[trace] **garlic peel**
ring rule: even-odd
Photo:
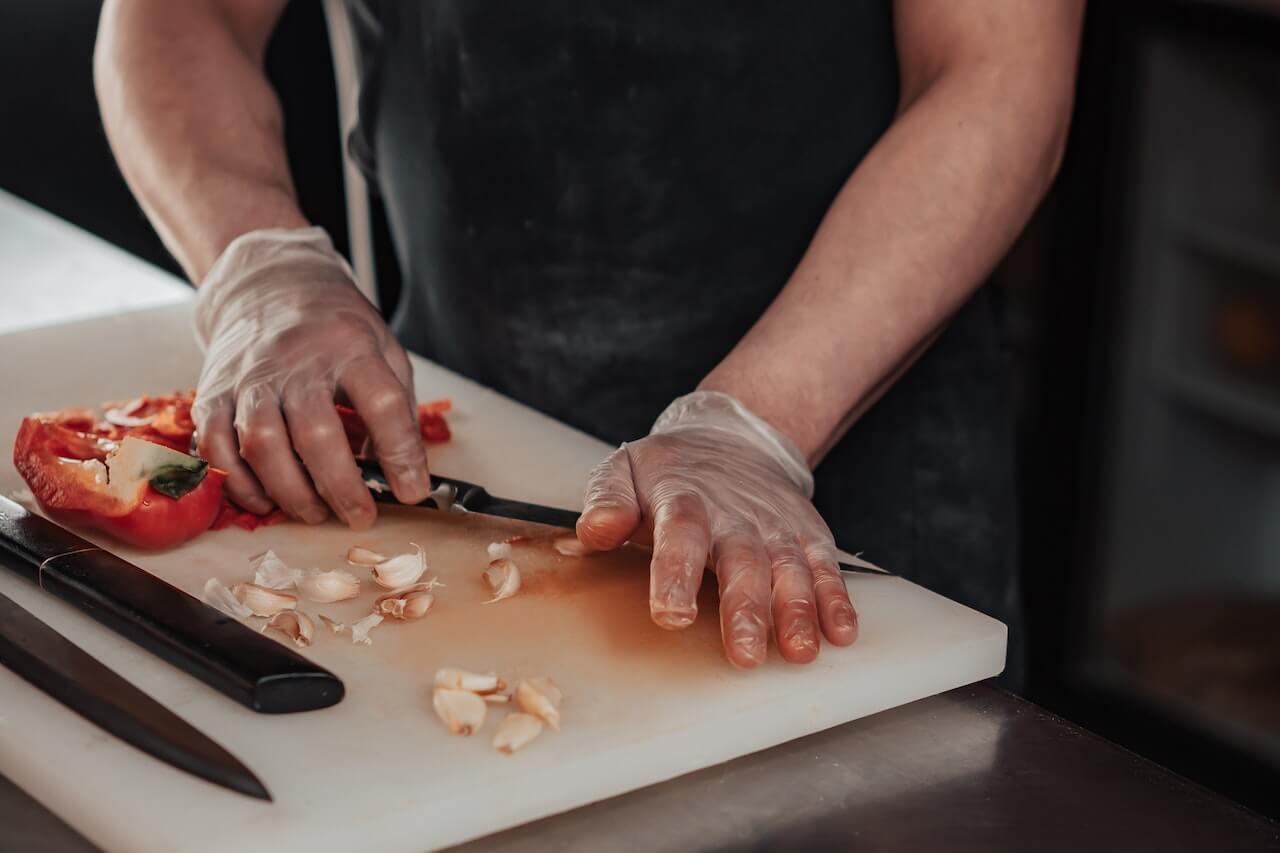
[[[297,583],[298,592],[302,597],[314,602],[329,603],[355,598],[360,592],[360,580],[349,572],[340,569],[327,571],[313,570],[302,574]]]
[[[517,593],[521,585],[521,577],[519,569],[513,560],[505,558],[492,561],[482,576],[492,592],[493,596],[486,604],[493,603],[511,597]]]
[[[520,710],[539,718],[552,728],[558,730],[560,722],[560,707],[562,700],[562,694],[558,686],[550,678],[541,677],[522,680],[517,686],[515,693],[515,701]]]
[[[206,604],[233,618],[242,619],[254,616],[253,611],[242,603],[223,582],[216,578],[209,578],[203,588],[202,599]]]
[[[486,703],[479,695],[465,690],[445,688],[434,688],[433,693],[433,708],[452,734],[471,735],[483,725],[487,709]]]
[[[433,685],[438,688],[449,689],[458,689],[480,694],[488,694],[504,690],[507,684],[495,673],[477,673],[455,668],[441,668],[434,676]]]
[[[373,628],[377,627],[384,620],[382,615],[374,613],[350,624],[340,622],[323,614],[319,615],[319,620],[335,633],[339,634],[347,632],[351,632],[353,644],[372,645],[372,640],[369,635]]]
[[[585,545],[574,535],[569,535],[556,538],[553,542],[553,546],[556,551],[563,556],[580,557],[595,553],[597,553]]]
[[[314,624],[310,618],[300,611],[292,610],[286,610],[276,614],[262,627],[264,632],[269,629],[278,631],[288,637],[296,646],[304,648],[311,645],[314,633]]]
[[[543,731],[543,722],[539,717],[523,712],[512,712],[501,721],[493,737],[492,744],[496,751],[506,754],[512,754],[528,744]]]
[[[253,583],[259,586],[274,589],[288,589],[294,587],[303,573],[301,569],[292,569],[270,549],[251,558],[250,568],[255,572]]]
[[[372,569],[373,579],[378,585],[391,590],[402,588],[418,582],[427,569],[423,548],[415,543],[411,543],[415,552],[401,554],[378,563]]]
[[[236,599],[251,611],[253,615],[270,617],[281,611],[295,609],[297,604],[297,595],[248,582],[235,584],[230,590]]]

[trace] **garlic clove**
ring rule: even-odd
[[[356,545],[351,547],[347,552],[346,559],[350,564],[371,567],[383,562],[387,559],[384,555],[363,546]]]
[[[303,598],[320,603],[330,603],[356,597],[360,590],[360,580],[345,570],[334,570],[326,571],[314,570],[302,574],[297,584],[298,592]]]
[[[216,578],[211,578],[206,581],[201,599],[208,605],[234,618],[243,619],[254,615],[252,610],[243,604],[223,582]]]
[[[512,697],[509,693],[487,693],[481,695],[483,700],[487,703],[492,704],[506,704],[510,702]]]
[[[560,717],[559,709],[562,701],[562,693],[554,681],[546,677],[523,679],[517,686],[515,693],[515,701],[520,710],[538,717],[553,729],[559,729]]]
[[[374,581],[380,586],[392,590],[402,588],[418,582],[426,570],[425,556],[421,547],[415,543],[410,543],[415,549],[413,553],[406,553],[381,561],[374,566],[372,572]]]
[[[465,690],[442,688],[434,688],[433,693],[433,706],[437,714],[453,734],[471,735],[483,725],[487,709],[486,703],[479,695]]]
[[[376,599],[373,612],[389,618],[406,621],[420,618],[428,613],[434,602],[434,596],[430,591],[437,584],[433,582],[424,582],[390,592]]]
[[[238,583],[230,590],[236,598],[256,616],[272,616],[281,611],[295,609],[297,604],[297,595],[252,583]]]
[[[255,573],[253,583],[259,586],[274,589],[288,589],[295,586],[302,574],[302,570],[291,568],[270,549],[252,558],[250,566]]]
[[[529,713],[514,712],[507,715],[500,723],[493,737],[492,744],[496,751],[506,754],[512,754],[528,744],[543,731],[543,720]]]
[[[587,547],[574,535],[559,537],[553,540],[553,547],[560,555],[575,557],[580,557],[595,553],[597,552]]]
[[[494,597],[484,603],[492,603],[514,596],[519,589],[521,584],[521,577],[520,572],[515,562],[507,558],[492,561],[483,576]]]
[[[441,668],[434,676],[433,685],[438,688],[451,689],[460,689],[479,694],[486,694],[493,693],[506,689],[506,683],[495,673],[477,673],[455,668]]]
[[[284,634],[298,646],[304,648],[311,645],[314,633],[314,624],[310,618],[300,611],[292,610],[286,610],[276,614],[262,627],[264,632],[269,629],[276,630]]]
[[[494,542],[487,545],[487,552],[490,561],[512,558],[514,549],[509,542]]]

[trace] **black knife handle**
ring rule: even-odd
[[[338,677],[271,639],[261,635],[148,572],[0,496],[0,563],[135,643],[254,711],[265,713],[289,713],[330,707],[343,699],[344,685]]]

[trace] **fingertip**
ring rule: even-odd
[[[428,497],[431,491],[429,471],[424,458],[422,464],[394,472],[388,472],[388,482],[396,498],[400,503],[408,505],[415,505],[420,503]]]
[[[857,640],[859,633],[859,625],[856,611],[850,606],[838,602],[830,608],[829,628],[824,632],[830,642],[838,646],[850,646]]]
[[[614,505],[590,507],[579,519],[576,528],[578,539],[589,548],[602,551],[613,550],[625,543],[639,523],[638,513],[634,508]]]
[[[756,668],[765,662],[767,655],[765,644],[753,641],[737,641],[726,646],[726,655],[730,663],[738,669],[749,670]]]

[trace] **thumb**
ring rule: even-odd
[[[637,499],[629,455],[625,443],[598,465],[589,475],[586,486],[583,512],[577,524],[577,536],[582,543],[593,550],[612,550],[618,548],[630,538],[640,523],[641,513]]]

